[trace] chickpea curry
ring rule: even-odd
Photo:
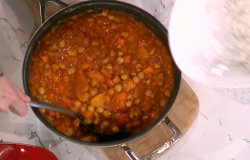
[[[134,134],[140,133],[151,125],[161,116],[170,100],[175,85],[173,61],[168,49],[156,35],[143,24],[131,17],[121,13],[107,10],[105,10],[101,13],[89,14],[88,15],[78,14],[60,21],[40,40],[38,46],[32,59],[33,64],[29,74],[29,80],[30,90],[33,98],[42,101],[58,105],[65,108],[70,109],[79,114],[84,118],[84,123],[94,126],[97,131],[108,133],[115,133],[121,131],[130,131]],[[41,114],[45,117],[48,122],[58,130],[71,137],[84,141],[96,141],[96,137],[84,127],[80,125],[79,121],[75,119],[51,110],[40,109]]]

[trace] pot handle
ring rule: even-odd
[[[49,2],[54,3],[54,4],[63,8],[68,7],[69,5],[59,0],[38,0],[40,9],[41,24],[43,24],[45,21],[45,8],[47,3]]]
[[[152,152],[146,155],[141,158],[137,158],[131,149],[125,144],[120,145],[119,147],[125,151],[125,152],[131,160],[151,160],[155,158],[160,155],[166,151],[179,141],[182,136],[182,133],[174,123],[173,123],[167,116],[163,122],[171,129],[173,133],[171,137],[161,146]]]

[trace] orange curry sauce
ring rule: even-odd
[[[168,50],[156,35],[143,24],[124,14],[106,10],[99,14],[85,15],[80,14],[70,17],[58,22],[44,38],[40,41],[37,49],[32,59],[33,65],[30,74],[30,85],[33,98],[42,101],[58,105],[72,110],[82,115],[86,124],[93,124],[97,130],[104,132],[110,133],[122,131],[131,131],[136,134],[144,130],[155,122],[164,111],[169,101],[174,88],[174,76],[173,61]],[[58,130],[69,136],[85,141],[96,141],[95,136],[89,132],[82,126],[80,127],[79,121],[54,111],[42,109],[40,109],[46,120]]]

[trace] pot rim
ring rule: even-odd
[[[31,96],[29,88],[29,78],[28,74],[29,70],[29,62],[31,58],[33,51],[36,47],[37,43],[44,33],[50,29],[56,22],[62,18],[78,12],[82,9],[86,9],[94,7],[99,8],[116,10],[117,11],[123,10],[124,12],[129,14],[135,17],[135,18],[143,23],[151,30],[154,32],[158,32],[162,34],[162,35],[155,33],[163,42],[169,49],[168,37],[168,33],[165,27],[153,16],[142,9],[136,6],[124,2],[114,1],[84,1],[64,8],[56,13],[45,21],[37,30],[32,37],[29,44],[27,48],[26,54],[23,63],[23,82],[25,93],[30,96]],[[40,113],[37,108],[32,108],[33,111],[37,118],[51,131],[57,135],[63,137],[68,140],[75,143],[80,144],[87,146],[102,147],[108,147],[115,146],[135,140],[144,135],[150,131],[158,125],[166,117],[174,102],[177,96],[179,89],[181,78],[181,72],[175,64],[175,85],[173,94],[169,103],[166,107],[166,109],[158,119],[149,127],[145,130],[140,133],[127,138],[115,141],[109,142],[87,142],[78,140],[68,136],[55,129],[52,125],[50,125]],[[138,18],[144,18],[145,22],[141,21],[143,20]],[[115,6],[115,9],[111,8]],[[128,10],[127,12],[124,10]]]

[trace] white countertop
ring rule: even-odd
[[[248,160],[250,159],[250,88],[246,88],[230,89],[226,88],[222,89],[208,87],[193,81],[186,77],[184,77],[196,93],[200,101],[200,105],[198,117],[186,135],[171,149],[158,159],[163,160]],[[100,149],[87,147],[72,143],[67,140],[60,137],[51,132],[38,120],[30,109],[26,117],[19,117],[8,111],[0,113],[0,142],[9,142],[29,144],[45,147],[50,150],[61,160],[107,160]],[[28,39],[33,26],[34,20],[31,12],[25,3],[21,0],[0,0],[0,70],[17,85],[22,89],[22,63],[28,43]],[[169,14],[175,0],[170,0],[154,1],[154,4],[146,5],[141,3],[146,1],[150,3],[150,0],[127,1],[145,9],[154,15],[168,28]],[[75,0],[63,0],[66,2],[72,2]]]

